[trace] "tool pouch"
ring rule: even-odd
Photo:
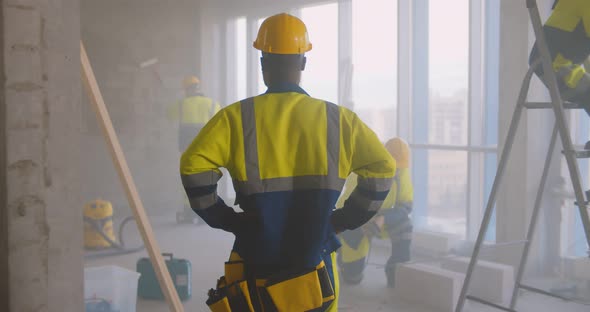
[[[248,287],[247,281],[239,281],[226,286],[223,276],[218,283],[217,289],[211,289],[209,292],[209,298],[206,303],[212,312],[254,312]]]
[[[273,276],[266,281],[261,292],[262,300],[266,310],[275,311],[306,311],[316,309],[322,307],[325,303],[333,301],[335,298],[334,289],[324,262],[323,261],[315,268],[293,274],[281,274]],[[270,300],[264,300],[267,295]]]
[[[247,312],[247,311],[254,312],[247,281],[245,279],[244,262],[240,260],[241,261],[230,261],[225,263],[225,275],[218,280],[216,289],[211,289],[209,292],[209,298],[206,302],[212,312],[228,312],[232,311]]]
[[[244,262],[240,260],[236,261],[231,261],[225,262],[224,268],[225,274],[225,279],[227,283],[227,284],[231,284],[237,281],[244,280],[245,280],[245,269]]]

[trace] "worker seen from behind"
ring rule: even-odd
[[[553,7],[553,11],[544,25],[544,31],[553,67],[556,74],[559,88],[563,99],[581,105],[590,116],[590,75],[584,65],[590,55],[590,0],[555,0]],[[532,64],[541,58],[536,43],[530,55],[529,63]],[[540,64],[535,72],[544,82],[543,69]],[[590,141],[586,145],[586,149],[590,149]]]
[[[350,110],[310,96],[299,85],[306,62],[305,53],[312,49],[304,22],[296,17],[283,13],[268,18],[262,23],[253,46],[262,52],[261,62],[264,81],[268,88],[265,93],[233,104],[223,109],[209,121],[182,156],[180,168],[182,180],[193,209],[211,227],[234,233],[235,239],[229,259],[225,264],[225,274],[209,292],[208,306],[213,311],[336,311],[339,288],[334,254],[340,245],[335,233],[356,229],[373,217],[388,194],[395,171],[395,162],[372,131]],[[236,201],[243,212],[237,212],[226,204],[216,193],[217,183],[221,177],[220,167],[226,167],[231,176],[237,195]],[[333,211],[346,178],[352,171],[358,175],[358,185],[340,210]]]
[[[169,119],[178,122],[178,148],[181,153],[185,151],[195,137],[209,120],[220,110],[220,105],[202,93],[200,87],[200,81],[198,77],[194,76],[189,76],[184,79],[182,83],[185,95],[185,98],[173,104],[168,111]],[[178,223],[185,223],[183,222],[193,223],[196,216],[190,207],[188,200],[185,197],[183,210],[177,213],[176,218]]]
[[[390,191],[383,203],[380,211],[373,219],[362,227],[352,231],[346,231],[339,235],[342,245],[338,257],[342,280],[348,284],[359,284],[363,278],[363,272],[367,263],[371,245],[371,239],[376,238],[389,239],[391,243],[391,254],[385,266],[385,273],[388,287],[393,288],[395,284],[395,272],[397,264],[410,261],[410,251],[411,237],[413,229],[410,216],[412,210],[413,192],[409,168],[410,151],[406,142],[400,138],[394,138],[385,143],[385,147],[396,161],[397,168],[395,177]],[[344,192],[338,202],[338,208],[346,200],[357,183],[357,176],[351,175],[346,183]]]

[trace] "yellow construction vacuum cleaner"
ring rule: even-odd
[[[111,202],[100,199],[95,199],[85,204],[84,209],[84,244],[87,251],[86,257],[98,257],[124,254],[136,252],[144,249],[143,245],[131,248],[127,247],[123,240],[123,231],[125,226],[135,219],[131,216],[124,218],[118,228],[118,241],[115,232],[114,221],[113,214],[114,210]]]

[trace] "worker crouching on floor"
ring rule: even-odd
[[[563,99],[581,105],[590,116],[590,75],[584,65],[590,55],[590,0],[558,0],[554,3],[552,12],[544,25],[544,31],[553,67],[557,77],[558,86]],[[531,52],[529,61],[531,65],[540,60],[540,55],[536,43]],[[540,62],[535,74],[547,85]],[[586,149],[590,149],[590,141],[586,145]]]
[[[312,49],[305,25],[296,17],[284,13],[268,17],[260,27],[254,47],[262,52],[261,62],[266,93],[235,103],[221,110],[200,132],[181,158],[181,177],[192,207],[210,226],[233,233],[235,240],[229,259],[225,264],[225,274],[209,292],[207,304],[212,311],[337,311],[338,281],[335,252],[340,246],[336,233],[360,227],[377,213],[388,193],[395,173],[395,162],[373,132],[350,110],[308,95],[299,85],[306,62],[304,54]],[[218,197],[216,190],[221,174],[219,167],[226,167],[231,176],[237,195],[237,203],[244,212],[237,212]],[[340,210],[333,211],[347,176],[352,172],[358,175],[358,185]]]
[[[369,222],[362,227],[352,231],[343,232],[340,236],[342,244],[338,257],[342,280],[348,284],[359,284],[363,278],[363,272],[367,263],[372,238],[388,238],[391,242],[391,254],[385,266],[385,272],[388,287],[394,288],[396,265],[410,260],[410,249],[412,230],[410,215],[412,210],[413,192],[409,169],[409,162],[410,154],[408,144],[399,138],[394,138],[385,143],[386,148],[396,161],[397,167],[396,175],[390,191],[383,204],[379,213]],[[351,176],[347,181],[344,192],[339,200],[338,206],[350,195],[349,191],[357,185],[357,176]]]

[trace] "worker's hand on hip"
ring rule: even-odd
[[[261,222],[259,217],[257,214],[246,212],[236,212],[237,218],[237,222],[235,226],[235,230],[233,232],[236,236],[241,235],[247,235],[260,227]]]

